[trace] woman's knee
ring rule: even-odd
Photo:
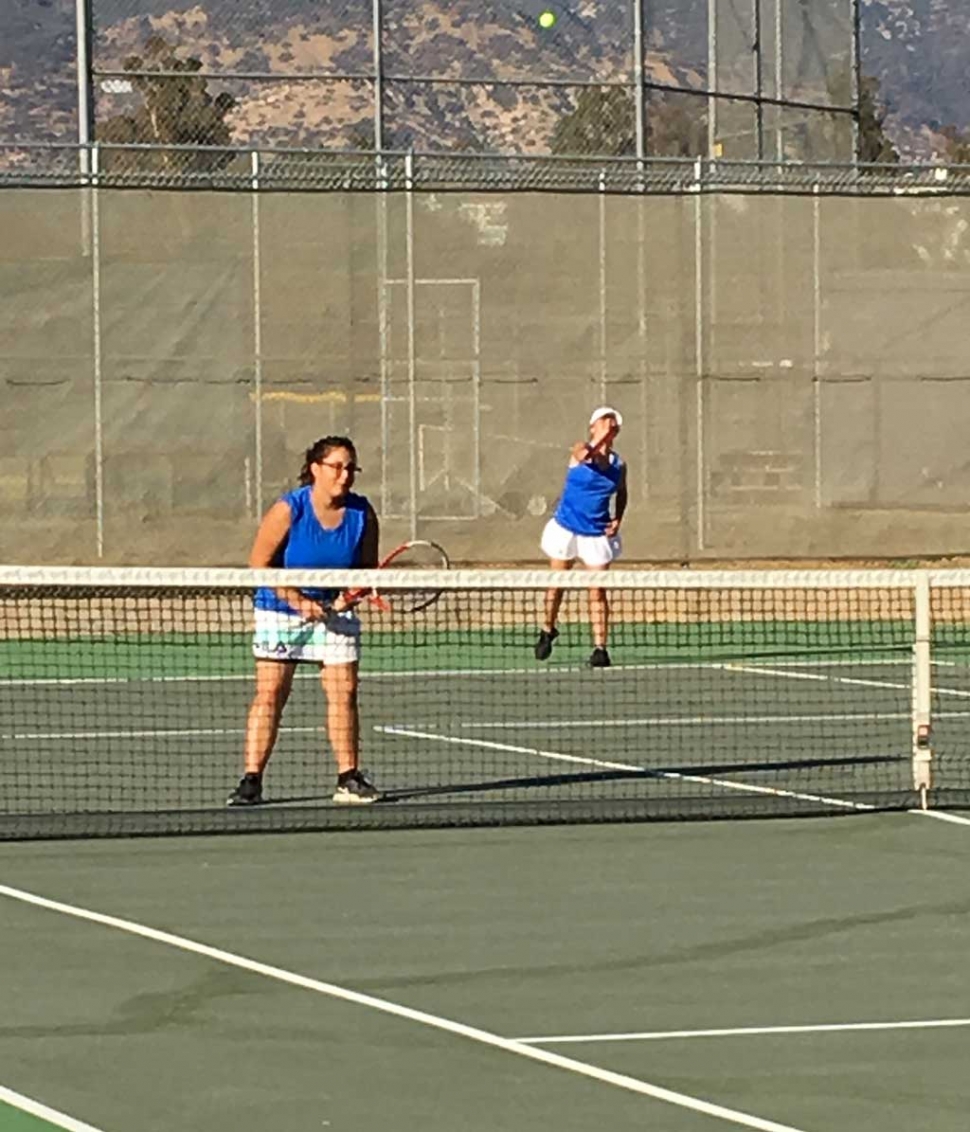
[[[252,703],[252,709],[260,715],[269,716],[275,716],[281,714],[285,707],[287,699],[287,694],[280,690],[258,690],[254,696]]]
[[[324,669],[322,681],[325,692],[329,700],[336,701],[352,702],[356,699],[358,684],[357,665],[334,665]]]
[[[285,675],[281,677],[264,679],[258,679],[253,699],[253,706],[263,711],[281,711],[287,702],[292,682]]]

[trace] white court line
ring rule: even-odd
[[[805,1132],[798,1129],[664,1088],[636,1078],[612,1072],[465,1024],[273,966],[135,922],[62,903],[1,884],[0,895],[68,916],[118,930],[287,984],[371,1009],[455,1035],[469,1040],[682,1108],[761,1132]]]
[[[73,1132],[101,1132],[91,1125],[60,1112],[0,1085],[0,1102],[8,1105],[55,1126]]]
[[[876,808],[871,805],[807,793],[721,779],[708,776],[669,771],[657,771],[642,767],[534,748],[413,730],[394,726],[377,725],[373,729],[380,733],[528,755],[563,762],[642,774],[651,777],[717,786],[726,790],[821,803],[836,808],[870,812]]]
[[[460,722],[461,729],[482,730],[534,728],[543,729],[576,728],[610,728],[636,726],[689,726],[719,724],[766,724],[864,721],[871,722],[894,719],[912,719],[911,712],[890,713],[841,713],[837,714],[775,715],[688,716],[668,717],[664,716],[616,719],[500,721]],[[963,713],[952,713],[962,717],[970,715],[970,711]]]
[[[615,1042],[672,1040],[700,1038],[850,1032],[883,1031],[970,1027],[970,1018],[958,1019],[938,1019],[910,1021],[775,1026],[693,1030],[633,1032],[625,1033],[524,1037],[514,1039],[525,1044],[538,1044],[542,1045]]]
[[[867,658],[864,653],[857,653],[852,657],[840,659],[829,657],[795,657],[788,659],[781,657],[749,657],[739,656],[721,662],[723,667],[729,667],[735,663],[756,665],[761,663],[769,664],[773,667],[796,667],[800,668],[823,667],[863,667],[912,666],[912,655],[901,657],[885,657]]]
[[[861,812],[875,812],[876,807],[868,804],[820,795],[737,782],[701,775],[693,775],[670,771],[657,771],[642,767],[534,748],[425,732],[393,726],[375,725],[373,730],[379,733],[530,755],[546,759],[644,774],[651,777],[676,780],[716,786],[729,790],[819,803],[839,809],[849,809]],[[954,824],[970,826],[970,819],[937,810],[913,808],[905,811],[916,816],[932,818]]]
[[[822,682],[828,683],[832,682],[851,685],[897,690],[908,690],[911,685],[904,683],[870,680],[858,678],[842,677],[823,674],[788,671],[782,670],[776,667],[751,666],[742,664],[732,664],[724,666],[729,671],[777,676],[792,680],[798,680]]]
[[[67,732],[0,733],[1,741],[35,741],[48,740],[67,741],[167,737],[201,737],[238,736],[244,734],[244,727],[234,728],[134,729],[107,730],[103,731],[90,730]],[[281,727],[281,733],[302,734],[316,734],[325,732],[325,726],[299,726]]]
[[[909,812],[916,815],[935,819],[937,820],[970,827],[970,818],[960,816],[943,811],[933,810],[912,809]]]
[[[754,673],[778,676],[787,679],[796,679],[812,681],[832,682],[841,684],[910,691],[912,686],[910,683],[900,683],[809,673],[800,673],[784,671],[776,667],[772,668],[737,664],[729,664],[724,666],[726,670],[748,673]],[[935,687],[932,690],[934,695],[970,698],[970,691]]]
[[[0,679],[0,687],[82,686],[87,685],[105,686],[148,683],[156,684],[253,682],[254,671],[239,674],[181,675],[151,675],[123,677],[49,677]],[[552,676],[583,674],[588,677],[590,670],[586,664],[571,666],[534,666],[518,668],[493,668],[409,669],[397,671],[361,671],[361,681],[403,678],[457,678],[511,676],[539,676],[546,679]],[[656,661],[639,664],[614,664],[611,672],[668,671],[706,669],[725,670],[734,667],[734,663],[709,661],[679,662]],[[911,665],[911,659],[887,659],[864,661],[856,659],[809,659],[771,660],[772,667],[856,667],[863,663],[868,666]],[[297,672],[298,679],[319,679],[317,671]],[[758,664],[757,660],[738,657],[737,663]]]
[[[489,730],[593,728],[597,729],[636,726],[690,726],[710,724],[770,724],[861,721],[873,722],[911,718],[911,713],[870,713],[792,716],[788,715],[744,716],[650,717],[626,719],[548,720],[460,722],[460,728],[470,730]],[[232,728],[130,729],[52,732],[0,733],[0,741],[69,741],[169,737],[237,737],[245,732],[243,727]],[[280,733],[293,734],[324,734],[325,725],[314,726],[283,726]],[[937,712],[934,719],[970,718],[970,711],[964,712]]]
[[[254,681],[254,671],[245,674],[233,675],[188,675],[172,676],[154,675],[123,677],[49,677],[0,679],[0,687],[33,687],[60,686],[69,687],[89,685],[94,686],[110,686],[149,683],[155,684],[176,683],[193,683]]]
[[[860,713],[801,715],[663,717],[650,717],[623,719],[541,720],[459,722],[460,728],[470,730],[490,730],[594,728],[599,729],[638,726],[696,726],[710,724],[728,725],[839,722],[858,720],[873,722],[911,718],[911,712],[893,713]],[[139,729],[95,730],[52,732],[0,733],[0,741],[39,741],[46,740],[69,741],[166,737],[237,737],[245,733],[243,727],[230,728]],[[283,726],[280,731],[287,734],[324,734],[326,729],[324,725],[312,726]],[[935,712],[934,719],[957,719],[970,718],[970,711]]]
[[[504,676],[538,676],[544,679],[557,676],[589,675],[590,669],[585,663],[572,666],[531,666],[527,668],[451,668],[362,671],[360,675],[361,681],[399,679],[499,677]],[[220,675],[149,675],[125,677],[50,677],[11,679],[0,679],[0,687],[27,687],[95,685],[210,683],[254,682],[254,671],[244,673]],[[726,665],[719,662],[685,662],[671,663],[658,662],[630,665],[614,664],[612,672],[635,672],[652,670],[723,669]],[[298,672],[297,679],[320,679],[316,671]]]
[[[784,672],[776,669],[760,668],[731,664],[730,669],[743,672],[761,672],[790,679],[822,680],[847,684],[855,684],[911,691],[911,684],[893,684],[833,676],[822,676],[815,674]],[[970,819],[940,811],[929,809],[914,808],[907,811],[911,814],[960,825],[970,826]],[[932,692],[937,696],[970,697],[970,692],[961,690],[935,687]],[[957,712],[937,712],[934,718],[962,718],[967,713]]]

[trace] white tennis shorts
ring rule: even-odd
[[[315,662],[327,665],[340,665],[358,662],[360,654],[360,622],[353,610],[337,614],[344,623],[345,632],[339,634],[331,631],[320,621],[310,622],[289,614],[270,610],[256,609],[253,642],[253,655],[260,659]]]
[[[604,566],[619,558],[621,551],[621,542],[619,536],[589,536],[577,535],[565,529],[553,518],[548,521],[543,531],[541,542],[541,550],[548,558],[563,561],[571,561],[578,558],[587,566]]]

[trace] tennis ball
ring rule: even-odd
[[[545,10],[539,15],[538,20],[540,27],[546,30],[553,28],[556,22],[556,16],[554,12],[550,10]]]

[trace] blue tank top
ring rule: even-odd
[[[617,452],[610,452],[608,467],[600,468],[590,461],[584,461],[568,469],[562,493],[554,517],[559,525],[573,534],[584,536],[602,536],[611,519],[610,501],[617,490],[622,474],[623,463]]]
[[[270,568],[297,569],[344,569],[358,566],[368,507],[367,498],[353,493],[347,493],[343,518],[339,526],[330,530],[322,527],[312,507],[311,486],[307,484],[281,496],[290,508],[291,526],[286,539],[274,557]],[[293,610],[273,589],[262,587],[255,592],[254,602],[255,608],[291,614]],[[332,601],[337,595],[337,591],[312,588],[300,591],[306,596],[316,601]]]

